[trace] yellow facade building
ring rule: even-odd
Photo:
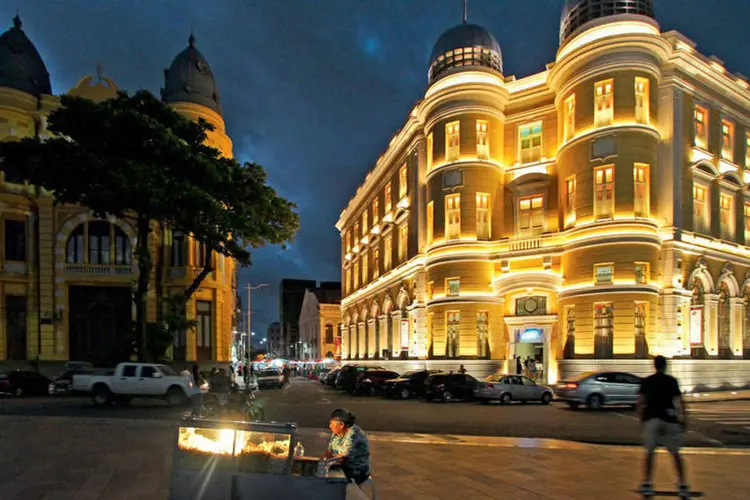
[[[329,283],[323,282],[319,288],[309,289],[305,292],[299,318],[299,326],[301,347],[299,356],[301,360],[341,359],[341,309],[340,305],[341,299],[340,283]]]
[[[136,231],[128,221],[115,219],[99,220],[83,206],[55,206],[49,193],[3,175],[0,185],[0,238],[2,245],[0,264],[0,360],[24,362],[33,360],[48,361],[80,360],[105,361],[115,358],[130,332],[134,316],[132,290],[138,270],[132,256]],[[26,137],[47,135],[46,116],[59,105],[59,98],[53,94],[45,64],[16,17],[11,28],[0,36],[0,141],[12,141]],[[186,316],[197,321],[197,327],[180,335],[169,354],[175,360],[228,360],[230,356],[236,285],[236,262],[217,256],[214,270],[188,303]],[[232,156],[232,143],[225,131],[215,81],[207,62],[197,49],[191,35],[188,47],[177,56],[166,72],[162,98],[180,112],[191,119],[204,118],[216,127],[207,139],[225,155]],[[154,270],[149,292],[147,313],[149,322],[157,319],[157,290],[164,294],[182,293],[201,269],[205,249],[185,235],[154,222],[151,242],[153,255],[162,258],[161,272]],[[113,81],[100,75],[84,77],[69,93],[98,101],[114,97],[118,89]]]
[[[518,79],[503,74],[501,48],[489,30],[464,22],[443,34],[432,52],[425,94],[343,211],[337,224],[342,236],[343,322],[343,358],[391,363],[397,370],[424,365],[454,369],[463,364],[476,375],[507,369],[513,355],[537,360],[547,382],[592,369],[614,369],[644,374],[651,370],[649,357],[659,353],[674,359],[670,367],[688,387],[750,384],[750,151],[750,86],[745,78],[727,70],[719,59],[702,55],[690,40],[678,32],[660,32],[651,0],[568,0],[561,19],[560,45],[555,60],[541,73]]]

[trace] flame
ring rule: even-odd
[[[260,453],[270,455],[276,458],[286,458],[289,454],[290,440],[275,440],[265,441],[257,444],[250,441],[253,434],[257,436],[262,434],[245,431],[237,431],[230,429],[219,429],[221,430],[188,428],[182,427],[179,434],[179,448],[183,450],[190,450],[217,455],[236,456],[254,453]]]

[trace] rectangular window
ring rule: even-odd
[[[649,189],[649,166],[644,164],[635,164],[634,169],[634,215],[637,217],[649,217],[649,200],[650,196]]]
[[[347,231],[343,233],[343,235],[345,242],[346,253],[349,253],[351,250],[351,232]]]
[[[408,227],[407,223],[403,223],[399,230],[399,249],[398,247],[399,255],[399,261],[404,262],[408,257]]]
[[[445,240],[451,240],[460,238],[461,230],[460,193],[450,194],[445,196]]]
[[[708,149],[708,111],[703,106],[696,105],[694,112],[694,146],[704,149]]]
[[[181,231],[174,231],[172,237],[172,254],[171,265],[174,267],[182,267],[186,265],[186,247],[187,247],[185,234]]]
[[[565,309],[566,333],[566,337],[563,355],[564,359],[574,359],[575,355],[575,306],[567,306]]]
[[[26,222],[12,219],[4,219],[4,240],[5,260],[10,261],[16,261],[25,262],[27,259],[26,236]]]
[[[457,358],[459,354],[460,323],[460,311],[447,311],[446,314],[447,332],[446,339],[446,356],[449,358]]]
[[[427,245],[431,245],[433,243],[434,233],[434,202],[430,201],[427,205],[426,222],[427,226],[426,230],[427,240]]]
[[[379,221],[379,199],[375,198],[372,203],[372,221],[374,227]]]
[[[385,235],[384,242],[384,271],[386,272],[390,270],[392,265],[393,247],[392,249],[393,243],[392,234]]]
[[[708,218],[707,202],[708,194],[707,187],[705,186],[694,183],[693,186],[693,214],[694,218],[693,222],[694,228],[693,226],[694,231],[707,233],[708,226],[707,222]]]
[[[613,123],[614,115],[613,80],[609,79],[595,83],[595,125],[599,127],[611,125]]]
[[[368,265],[369,267],[368,256],[369,258],[368,252],[363,252],[361,257],[362,275],[362,286],[367,285],[369,280],[369,272]]]
[[[362,234],[364,237],[367,233],[368,229],[368,214],[366,210],[365,210],[362,215]]]
[[[520,198],[518,200],[518,232],[523,235],[537,235],[542,233],[544,229],[544,197],[541,195],[533,195],[535,196]]]
[[[722,120],[722,144],[721,155],[723,159],[734,163],[734,124],[727,120]]]
[[[476,193],[476,232],[478,240],[490,240],[490,222],[489,193]]]
[[[5,333],[6,339],[5,343],[7,360],[23,360],[27,359],[27,298],[24,296],[5,295]]]
[[[356,262],[353,265],[353,290],[357,290],[359,287],[359,264],[360,263]]]
[[[594,171],[595,183],[595,191],[594,210],[595,218],[599,219],[612,217],[614,214],[614,166],[599,167]]]
[[[595,358],[611,358],[613,351],[613,327],[614,319],[612,303],[601,303],[595,305]]]
[[[650,104],[649,99],[650,91],[649,87],[650,81],[646,78],[635,77],[635,119],[638,124],[649,124],[650,120]]]
[[[358,244],[361,237],[359,222],[354,223],[353,235],[355,247]]]
[[[432,168],[433,164],[433,149],[434,145],[433,138],[433,133],[431,132],[427,137],[426,146],[426,151],[427,169],[428,173]]]
[[[605,264],[598,264],[594,265],[594,276],[595,284],[599,285],[606,284],[613,284],[614,269],[614,265],[611,263],[607,263]]]
[[[457,161],[460,157],[460,122],[457,121],[446,124],[446,161],[449,162]]]
[[[635,348],[636,358],[642,359],[648,356],[648,348],[646,340],[647,308],[647,303],[643,302],[636,302],[634,308]]]
[[[575,116],[576,104],[575,93],[565,100],[564,107],[564,116],[563,131],[564,141],[567,141],[575,135]]]
[[[352,283],[351,280],[351,268],[349,267],[345,269],[345,281],[346,293],[351,293],[352,289],[351,288]]]
[[[575,176],[566,179],[565,184],[565,212],[566,210],[565,218],[566,228],[575,222],[576,216],[576,188],[577,184]]]
[[[386,214],[390,212],[392,207],[392,186],[390,182],[386,184],[384,192],[384,210]]]
[[[487,311],[480,311],[476,313],[477,329],[477,354],[479,358],[489,358],[489,316]]]
[[[485,120],[477,120],[476,125],[476,143],[477,159],[489,159],[490,155],[489,150],[489,140],[488,136],[489,122]]]
[[[519,127],[519,138],[520,162],[523,164],[540,161],[542,158],[542,122],[530,124]]]
[[[380,268],[380,251],[378,247],[374,247],[372,251],[372,268],[373,280],[379,276]]]
[[[720,196],[720,226],[722,238],[731,239],[734,233],[733,229],[734,225],[734,212],[733,208],[734,202],[734,196],[722,193]]]
[[[212,324],[212,302],[208,301],[196,301],[196,351],[198,360],[206,360],[212,358],[212,335],[213,331]]]
[[[450,278],[445,280],[445,296],[460,296],[460,278]]]
[[[647,284],[649,279],[650,267],[649,263],[643,262],[636,262],[634,267],[635,281],[636,284]]]
[[[406,164],[403,164],[399,171],[399,199],[403,199],[407,195],[408,191],[408,168]]]

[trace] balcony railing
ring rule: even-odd
[[[65,264],[65,272],[73,274],[109,275],[128,275],[132,274],[132,265],[117,265],[95,264]]]
[[[542,246],[542,237],[529,237],[527,238],[519,238],[511,241],[509,247],[510,251],[520,251],[537,249]]]

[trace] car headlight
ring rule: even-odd
[[[365,378],[360,381],[363,383],[371,383],[372,381],[372,380],[368,378]]]

